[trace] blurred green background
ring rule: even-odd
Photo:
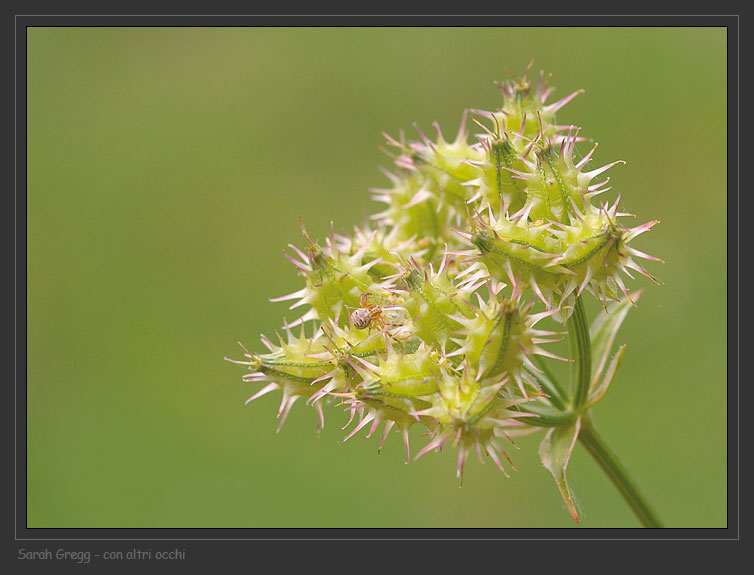
[[[457,487],[454,455],[433,453],[405,466],[399,434],[391,435],[379,457],[376,439],[361,434],[342,444],[346,415],[335,407],[326,411],[324,432],[317,438],[314,411],[298,403],[279,435],[275,433],[279,392],[243,406],[258,385],[241,382],[242,369],[222,359],[242,355],[236,341],[260,350],[259,336],[298,316],[268,299],[299,288],[301,280],[280,252],[289,242],[301,245],[298,217],[302,215],[312,236],[323,237],[331,219],[342,233],[378,210],[367,189],[388,183],[377,167],[390,162],[379,150],[383,130],[393,135],[417,122],[427,131],[437,119],[447,134],[455,134],[463,108],[493,109],[502,100],[492,81],[507,79],[504,67],[520,74],[533,55],[535,71],[552,72],[557,98],[583,87],[587,89],[557,116],[601,143],[592,166],[623,158],[628,164],[611,169],[613,190],[639,223],[658,218],[661,224],[632,244],[667,261],[647,266],[666,283],[635,282],[646,291],[618,338],[629,347],[613,390],[595,411],[595,422],[669,527],[726,527],[726,29],[712,28],[28,28],[28,50],[28,527],[633,527],[639,523],[581,445],[576,448],[568,473],[584,519],[580,526],[571,522],[550,475],[537,460],[539,435],[521,439],[513,458],[519,471],[506,480],[494,466],[469,458],[463,489]],[[413,453],[426,442],[414,426]]]

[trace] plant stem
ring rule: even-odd
[[[585,418],[578,438],[590,454],[600,466],[621,494],[643,526],[649,528],[661,528],[662,525],[652,509],[643,497],[616,456],[608,447],[593,425],[589,418]]]
[[[566,411],[570,401],[568,394],[564,390],[557,381],[557,379],[548,366],[540,356],[534,355],[532,358],[533,363],[543,371],[540,374],[532,373],[546,389],[550,396],[550,399],[554,406],[562,411]]]
[[[586,404],[589,394],[591,371],[591,343],[588,325],[582,299],[577,295],[573,312],[568,320],[569,333],[574,363],[573,390],[573,407],[579,412]]]
[[[642,496],[615,454],[610,450],[595,428],[587,410],[582,418],[582,424],[578,438],[618,490],[644,527],[653,528],[662,527],[654,512]],[[591,339],[583,303],[580,297],[576,297],[574,310],[568,321],[568,328],[574,361],[573,380],[573,408],[578,414],[586,410],[589,396],[591,372]]]

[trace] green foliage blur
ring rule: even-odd
[[[302,215],[312,237],[323,239],[331,223],[342,234],[380,209],[367,190],[388,184],[378,166],[390,167],[381,133],[413,132],[414,120],[429,134],[434,120],[452,137],[465,108],[493,109],[502,99],[493,82],[523,71],[534,56],[534,71],[550,71],[558,99],[581,87],[587,90],[558,113],[559,123],[574,123],[599,144],[592,167],[622,158],[628,164],[611,169],[611,201],[620,192],[622,209],[637,215],[636,224],[658,218],[662,223],[631,244],[666,261],[647,265],[665,286],[638,279],[630,286],[645,289],[638,308],[631,311],[617,340],[629,345],[614,387],[594,412],[595,423],[668,527],[726,527],[726,285],[726,30],[722,28],[28,28],[28,310],[28,527],[563,527],[639,527],[635,517],[580,444],[567,471],[583,520],[574,525],[536,451],[542,434],[522,438],[511,455],[518,470],[508,480],[492,465],[470,456],[461,490],[455,477],[455,453],[431,453],[405,466],[399,433],[391,434],[378,457],[378,436],[367,440],[363,431],[344,444],[346,414],[339,408],[326,409],[322,436],[315,434],[315,412],[298,402],[280,433],[275,433],[279,391],[243,406],[259,385],[240,381],[243,369],[222,360],[243,354],[236,341],[260,351],[259,333],[269,334],[299,314],[267,299],[299,289],[301,280],[280,252],[290,243],[302,246],[298,217]],[[411,438],[414,455],[426,441],[415,425]]]

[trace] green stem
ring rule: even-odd
[[[615,454],[609,449],[591,422],[587,420],[583,422],[578,438],[590,454],[600,466],[621,494],[643,526],[649,528],[661,528],[662,525],[652,509],[642,496]]]
[[[573,401],[574,408],[578,413],[586,404],[588,399],[591,373],[591,341],[583,303],[580,297],[576,297],[574,310],[567,322],[574,362],[573,388],[574,392]]]
[[[568,321],[568,328],[574,362],[573,379],[573,408],[576,413],[584,413],[578,438],[618,490],[644,527],[655,528],[662,527],[654,512],[642,496],[615,454],[609,449],[603,439],[594,427],[587,409],[591,374],[591,339],[583,303],[580,297],[576,297],[574,310]]]
[[[562,411],[566,411],[570,400],[567,394],[559,384],[555,376],[549,367],[540,356],[534,355],[532,358],[533,363],[542,370],[542,373],[534,373],[530,372],[542,385],[550,396],[550,399],[554,406]]]
[[[521,411],[537,415],[537,419],[533,421],[530,417],[522,420],[533,425],[545,427],[561,427],[573,425],[578,417],[570,411],[556,410],[546,407],[532,405],[528,406],[524,404],[520,406]]]

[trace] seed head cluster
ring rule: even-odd
[[[380,431],[379,451],[392,430],[401,434],[407,463],[412,458],[408,430],[419,423],[428,438],[413,459],[448,446],[457,448],[457,475],[461,482],[468,453],[490,458],[506,476],[514,468],[506,450],[515,445],[515,436],[540,430],[536,405],[551,406],[550,397],[541,389],[541,356],[564,360],[548,350],[546,344],[562,339],[561,326],[573,311],[574,298],[587,291],[602,303],[632,299],[624,281],[635,271],[655,280],[636,260],[656,259],[627,245],[656,221],[630,228],[621,225],[620,199],[601,201],[611,179],[602,175],[621,160],[589,169],[597,144],[581,155],[575,147],[586,140],[577,126],[556,123],[556,113],[582,91],[548,104],[553,89],[542,72],[535,82],[526,75],[498,84],[503,104],[494,111],[466,110],[454,139],[448,142],[436,122],[432,139],[417,126],[417,140],[386,135],[386,150],[393,160],[386,187],[372,190],[373,198],[385,207],[350,234],[331,233],[322,244],[312,240],[302,225],[304,244],[286,255],[302,276],[303,288],[270,301],[291,301],[290,310],[303,309],[299,318],[284,326],[277,345],[262,335],[266,353],[244,351],[242,360],[228,359],[249,369],[243,380],[260,386],[246,403],[277,389],[283,393],[278,415],[281,427],[297,400],[315,410],[319,430],[324,424],[324,406],[344,408],[351,428],[346,440],[364,429],[368,437]],[[546,318],[552,329],[537,327]]]

